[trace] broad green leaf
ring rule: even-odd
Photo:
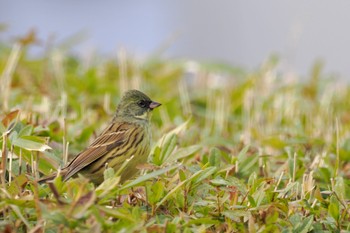
[[[176,224],[167,222],[165,232],[168,233],[173,233],[177,232],[177,228]]]
[[[108,167],[108,168],[104,170],[103,175],[104,173],[104,180],[106,180],[110,178],[113,178],[115,174],[115,172],[113,168]]]
[[[140,176],[134,180],[122,186],[119,190],[122,190],[139,185],[140,184],[147,180],[155,178],[174,169],[179,167],[180,165],[181,164],[178,164],[163,168],[159,170],[154,171],[150,173],[148,173],[144,175]]]
[[[188,147],[182,148],[181,148],[177,150],[170,156],[164,161],[166,162],[171,162],[182,159],[194,154],[195,153],[201,149],[202,147],[198,145],[193,145]]]
[[[249,187],[250,185],[250,193],[254,193],[257,187],[257,181],[258,183],[257,176],[256,172],[253,172],[249,177],[248,182]]]
[[[265,190],[264,185],[261,185],[259,189],[252,195],[255,201],[256,205],[256,206],[260,206],[261,205],[263,201],[266,196],[266,194]]]
[[[147,186],[148,188],[147,195],[148,193],[148,200],[150,204],[154,204],[160,200],[163,197],[165,189],[164,191],[164,187],[165,188],[163,183],[159,181],[157,181],[151,186]]]
[[[257,165],[259,157],[257,154],[255,154],[247,157],[244,158],[246,159],[241,159],[239,165],[239,173],[246,175],[250,174],[255,171],[251,169]]]
[[[20,194],[21,193],[23,188],[22,188],[28,181],[28,179],[25,174],[21,174],[21,175],[15,177],[13,181],[10,184],[7,190],[9,194],[11,194],[13,197]]]
[[[33,131],[33,127],[32,125],[28,125],[24,127],[23,127],[19,133],[18,132],[18,137],[26,136],[30,136],[30,135]]]
[[[191,220],[186,223],[186,226],[195,225],[203,225],[201,224],[209,225],[213,225],[221,223],[219,222],[221,221],[217,220],[207,217],[203,217],[205,218],[200,218]]]
[[[106,195],[110,193],[113,189],[115,189],[120,182],[120,177],[118,176],[110,176],[112,177],[108,177],[95,189],[97,197],[102,198]],[[110,169],[114,170],[112,168],[108,168]],[[109,169],[107,169],[105,172],[108,170]]]
[[[204,170],[200,170],[195,173],[187,179],[181,182],[169,192],[167,194],[161,201],[157,203],[157,208],[163,204],[167,199],[181,187],[187,183],[190,182],[196,183],[199,182],[207,177],[213,173],[217,169],[214,167],[209,167]]]
[[[246,183],[245,181],[232,176],[231,176],[227,178],[228,182],[229,180],[230,186],[233,186],[237,188],[241,193],[245,193],[247,192],[247,188]]]
[[[257,205],[254,199],[251,195],[248,195],[247,197],[249,202],[251,205],[251,207],[256,207]]]
[[[65,213],[61,212],[58,211],[60,210],[54,210],[56,211],[43,212],[43,216],[46,221],[50,221],[55,225],[60,225],[68,227],[69,226],[68,217]]]
[[[33,130],[34,134],[35,133],[46,131],[49,131],[49,128],[43,126],[43,125],[40,125],[36,126]]]
[[[18,133],[16,131],[13,131],[9,134],[8,138],[13,145],[15,143],[13,143],[18,137]]]
[[[209,167],[204,170],[201,170],[201,171],[197,176],[192,179],[194,180],[192,180],[194,184],[198,183],[212,175],[217,169],[216,167]]]
[[[217,177],[215,178],[210,180],[210,183],[216,186],[226,186],[230,185],[230,182],[229,182],[221,177]]]
[[[154,154],[154,149],[158,146],[160,148],[162,148],[162,144],[163,145],[167,142],[168,142],[170,138],[174,135],[178,135],[179,134],[184,130],[185,130],[190,120],[189,118],[187,121],[181,124],[174,129],[167,133],[159,139],[152,149],[151,154]]]
[[[51,173],[56,170],[60,166],[57,162],[57,160],[53,160],[52,157],[43,156],[39,156],[39,165],[38,167],[39,171],[47,175]],[[25,153],[26,152],[22,153],[25,154]],[[31,164],[31,162],[28,163]],[[45,155],[47,155],[46,153]]]
[[[278,197],[281,198],[285,198],[288,193],[293,191],[293,190],[298,188],[300,184],[297,182],[290,182],[292,183],[288,183],[287,187],[283,189],[278,191],[279,193]]]
[[[151,163],[155,164],[155,165],[163,163],[161,161],[161,148],[159,146],[155,146],[157,147],[154,147],[152,155],[150,159]]]
[[[241,150],[237,156],[237,159],[239,162],[245,159],[246,157],[246,155],[250,147],[250,145],[245,146],[242,150]]]
[[[42,140],[44,139],[34,136],[22,136],[24,137],[19,137],[13,138],[12,144],[21,148],[31,151],[39,151],[43,152],[46,150],[52,149],[46,144],[46,142]]]
[[[159,166],[163,164],[168,158],[171,154],[175,148],[177,141],[177,136],[174,134],[172,134],[164,143],[161,148],[160,159],[160,164],[155,164]]]
[[[209,155],[209,162],[211,166],[215,166],[219,167],[220,166],[221,158],[221,151],[217,148],[215,147],[211,149]]]
[[[330,202],[328,208],[328,212],[332,218],[336,221],[338,221],[338,220],[340,216],[340,204],[337,198],[333,195],[330,198]]]
[[[300,223],[299,221],[295,227],[294,226],[293,233],[306,233],[311,231],[312,230],[313,220],[314,216],[312,214],[311,216],[304,218]]]
[[[34,200],[17,199],[16,198],[16,197],[12,198],[5,198],[5,202],[8,204],[12,206],[18,206],[22,208],[34,208],[35,206]]]
[[[239,220],[239,218],[244,217],[249,217],[250,213],[248,211],[240,210],[227,210],[222,213],[224,216],[229,218],[230,219],[236,221],[234,220]]]
[[[184,169],[179,169],[179,175],[180,181],[184,181],[186,178],[187,177],[184,171],[182,170]]]
[[[102,212],[106,214],[107,216],[111,216],[119,219],[126,220],[132,222],[134,222],[135,221],[132,215],[128,215],[122,212],[115,208],[108,208],[105,206],[98,206],[98,209]]]
[[[335,183],[334,190],[337,195],[338,196],[340,200],[344,201],[345,197],[346,190],[345,185],[344,178],[342,177],[336,177],[335,179]]]

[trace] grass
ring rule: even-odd
[[[31,45],[23,42],[12,47],[0,45],[1,101],[0,118],[1,178],[0,201],[0,230],[7,232],[196,232],[329,232],[350,231],[349,185],[350,169],[350,91],[349,86],[324,75],[320,64],[315,65],[307,78],[302,83],[296,76],[276,72],[277,61],[272,59],[263,64],[259,69],[249,72],[239,68],[213,64],[201,64],[183,61],[169,61],[153,57],[140,61],[132,58],[122,51],[117,57],[91,63],[68,54],[62,49],[48,49],[42,58],[31,58],[26,54]],[[35,183],[38,177],[51,173],[71,159],[91,141],[109,121],[123,91],[132,88],[141,89],[155,100],[164,104],[154,114],[152,118],[154,146],[147,165],[142,166],[144,173],[123,184],[119,183],[118,172],[106,169],[105,182],[96,188],[82,176],[63,183],[59,177],[51,185]]]

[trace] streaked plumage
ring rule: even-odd
[[[136,90],[129,90],[122,98],[119,104],[115,115],[112,121],[102,133],[84,150],[75,157],[66,167],[62,169],[60,173],[65,180],[79,173],[88,178],[93,182],[97,184],[101,183],[104,179],[103,174],[106,166],[113,168],[114,170],[118,170],[125,160],[135,156],[126,166],[121,175],[121,182],[131,178],[137,173],[136,165],[146,163],[150,150],[151,137],[150,126],[150,112],[161,104],[151,100],[148,96],[141,92]],[[56,176],[54,173],[52,176],[44,178],[40,181],[50,180]]]

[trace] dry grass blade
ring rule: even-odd
[[[8,105],[9,97],[11,86],[11,82],[13,74],[17,65],[21,50],[21,46],[19,43],[15,43],[13,47],[10,55],[5,68],[0,78],[0,94],[2,98],[3,102],[2,101],[3,111],[7,111],[9,107]]]

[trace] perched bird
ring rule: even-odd
[[[117,108],[115,115],[111,122],[106,128],[86,149],[81,152],[64,168],[60,171],[60,175],[66,180],[79,173],[88,178],[96,184],[100,184],[104,179],[103,174],[106,166],[118,170],[125,160],[133,157],[126,166],[121,175],[121,182],[131,178],[138,172],[137,165],[145,163],[150,152],[151,135],[150,118],[152,110],[162,104],[151,100],[147,95],[137,90],[129,90],[123,96]],[[50,180],[56,177],[56,173],[46,177],[42,178],[39,182]]]

